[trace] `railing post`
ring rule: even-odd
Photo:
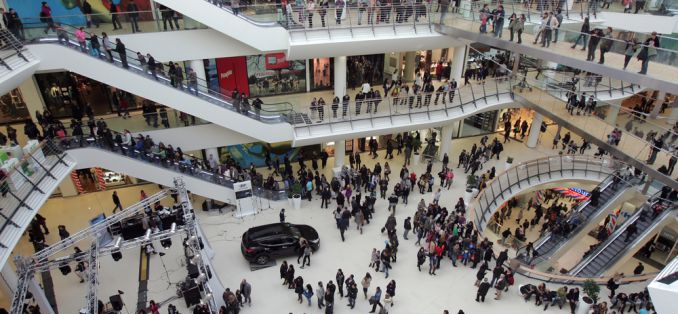
[[[520,180],[521,181],[519,176],[518,167],[516,167],[518,166],[514,167],[514,171],[515,169],[517,179],[518,187],[521,188],[521,184]]]
[[[525,165],[526,169],[526,172],[528,184],[531,184],[530,176],[529,171],[529,164],[527,164]]]
[[[472,86],[474,85],[472,84],[469,85],[471,90],[472,96],[473,101],[472,99],[472,101],[475,108],[477,108],[476,100],[474,91]]]
[[[493,200],[493,204],[497,205],[496,200],[497,196],[496,196],[494,191],[493,186],[494,185],[490,184],[490,188],[492,192]]]
[[[460,105],[461,112],[464,113],[463,102],[461,96],[461,88],[457,88],[456,91],[456,93],[458,96],[459,101]],[[452,102],[454,101],[454,97],[453,96]]]
[[[496,94],[497,101],[499,101],[499,97],[500,91],[499,93],[499,88],[498,83],[496,78],[494,81],[495,82]]]
[[[485,102],[486,105],[487,103],[487,97],[486,92],[485,85],[483,82],[482,86],[483,92],[484,97],[483,98]]]
[[[612,96],[612,90],[613,90],[611,81],[611,77],[608,76],[608,80],[609,84],[608,83],[609,89],[609,94],[611,98]]]
[[[547,158],[548,162],[548,171],[549,179],[551,179],[552,178],[551,173],[551,163],[550,158],[551,157]]]

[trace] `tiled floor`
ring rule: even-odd
[[[248,227],[277,221],[279,208],[287,208],[287,221],[310,224],[318,230],[322,239],[321,250],[312,256],[313,266],[297,272],[310,282],[332,280],[337,268],[342,268],[346,274],[355,274],[358,282],[366,271],[370,271],[367,267],[371,247],[382,248],[385,237],[378,232],[386,217],[386,200],[377,201],[375,218],[362,235],[351,229],[347,232],[347,242],[341,242],[330,210],[319,208],[319,200],[316,196],[311,203],[304,201],[301,210],[295,210],[286,202],[271,202],[272,210],[264,210],[257,215],[240,219],[233,218],[230,214],[206,213],[198,210],[198,216],[208,239],[217,254],[212,262],[225,286],[235,289],[242,278],[247,278],[253,285],[253,311],[257,313],[300,312],[307,311],[307,307],[294,302],[295,296],[286,289],[279,285],[277,267],[251,272],[248,265],[240,255],[240,236]],[[410,241],[402,240],[398,259],[391,276],[398,282],[397,305],[390,312],[397,313],[438,313],[444,308],[454,310],[462,307],[468,314],[483,311],[537,312],[542,310],[524,304],[513,291],[507,293],[503,301],[488,300],[484,305],[472,302],[476,289],[471,285],[476,272],[466,267],[452,268],[446,260],[435,278],[415,270],[416,248]],[[109,190],[77,197],[52,199],[41,210],[51,228],[64,223],[72,233],[86,226],[88,219],[102,210],[107,214],[113,209]],[[135,303],[139,257],[137,251],[123,252],[124,259],[116,263],[109,257],[102,258],[100,295],[106,297],[119,289],[125,292],[124,299],[130,311]],[[53,270],[60,308],[63,313],[76,311],[82,305],[71,301],[84,294],[84,284],[78,284],[75,275],[64,276]],[[152,255],[148,297],[160,302],[174,294],[174,287],[168,283],[160,258]],[[505,146],[504,157],[511,156],[519,162],[557,153],[550,149],[550,140],[544,140],[536,149],[527,149],[523,143],[513,141]],[[177,240],[163,260],[169,272],[170,282],[174,283],[183,277],[184,272],[177,253],[173,253]],[[447,207],[453,206],[454,201],[463,194],[465,180],[462,172],[456,171],[456,179],[452,189],[444,192],[441,201]],[[151,194],[158,189],[155,184],[117,190],[125,206],[137,202],[140,188]],[[400,227],[405,217],[413,214],[416,202],[421,198],[431,202],[432,194],[419,195],[415,192],[410,198],[410,206],[398,205],[396,216]],[[450,155],[453,164],[462,148],[469,148],[479,137],[453,140]],[[369,293],[373,293],[375,285],[384,288],[387,281],[372,271],[374,281]],[[25,238],[17,248],[17,253],[30,254],[30,247]],[[363,153],[364,164],[371,167],[377,161],[384,162],[383,157],[373,160]],[[353,313],[337,300],[335,313]],[[389,162],[394,170],[402,166],[402,158],[398,156]],[[359,297],[357,308],[361,311],[368,311],[368,303]],[[423,163],[409,167],[412,172],[421,173],[425,167]],[[486,167],[496,166],[503,170],[503,161],[491,160]],[[556,128],[552,126],[542,138],[551,138]],[[56,234],[52,233],[48,236],[48,244],[57,241]],[[518,285],[530,281],[518,275],[516,279]],[[331,166],[322,171],[330,176]],[[434,172],[441,166],[438,161],[434,166]],[[456,285],[449,285],[451,280],[459,281]],[[640,289],[638,285],[623,289]],[[172,301],[175,305],[184,304],[179,301]],[[125,276],[115,276],[121,273],[129,274]],[[451,299],[444,296],[455,296]]]

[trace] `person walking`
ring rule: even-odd
[[[113,210],[113,214],[114,213],[119,209],[121,212],[123,209],[121,202],[117,194],[117,191],[114,191],[112,195],[112,200],[115,206]]]
[[[312,286],[310,284],[306,284],[306,287],[304,291],[303,292],[304,297],[307,299],[308,305],[309,307],[312,306],[312,301],[311,301],[314,294]]]
[[[243,303],[240,304],[247,303],[251,308],[251,287],[250,283],[247,282],[246,279],[242,279],[241,283],[240,284],[240,290],[241,294],[244,299]]]
[[[368,313],[374,313],[376,309],[376,307],[378,304],[380,308],[383,308],[383,306],[380,301],[381,301],[381,296],[382,292],[380,288],[381,287],[377,287],[374,295],[369,299],[369,302],[372,306],[372,310]]]
[[[344,297],[344,288],[343,290],[345,278],[343,273],[342,269],[338,269],[338,270],[335,277],[336,281],[336,284],[338,288],[341,299],[342,298]]]
[[[310,257],[312,253],[312,250],[309,244],[307,242],[306,244],[303,248],[303,255],[302,264],[301,268],[303,269],[306,265],[310,266]]]
[[[366,273],[365,277],[361,280],[361,283],[365,299],[367,299],[367,292],[370,286],[372,278],[370,274],[371,273]]]
[[[318,308],[321,309],[325,306],[324,301],[325,294],[325,290],[322,282],[320,280],[318,283],[318,286],[315,293],[316,295]]]
[[[579,35],[572,46],[570,48],[575,49],[580,40],[584,40],[582,42],[582,46],[581,50],[583,51],[586,50],[587,44],[587,40],[590,33],[590,30],[589,17],[585,17],[582,25],[580,31]]]
[[[131,0],[127,5],[126,10],[127,12],[127,16],[131,25],[132,31],[133,33],[140,32],[141,32],[139,28],[138,22],[139,14],[139,9],[137,5],[134,1],[135,0]]]
[[[408,235],[411,229],[412,229],[411,218],[412,217],[407,217],[405,221],[404,222],[404,233],[403,238],[406,240],[408,240]]]
[[[395,280],[391,280],[388,284],[386,288],[386,293],[390,298],[390,302],[391,307],[394,306],[394,302],[393,298],[395,297],[396,284]]]
[[[488,278],[484,278],[477,291],[477,293],[475,301],[478,302],[484,302],[487,294],[488,293],[491,286],[487,279]]]
[[[110,3],[109,11],[111,15],[111,21],[115,30],[120,29],[122,29],[122,26],[119,20],[119,13],[118,4],[115,4],[112,0]]]

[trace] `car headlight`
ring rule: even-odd
[[[315,244],[319,243],[319,237],[318,239],[312,240],[310,242]]]

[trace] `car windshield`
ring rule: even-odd
[[[290,224],[289,229],[290,233],[295,236],[298,237],[302,236],[301,235],[300,231],[295,226],[291,226]]]

